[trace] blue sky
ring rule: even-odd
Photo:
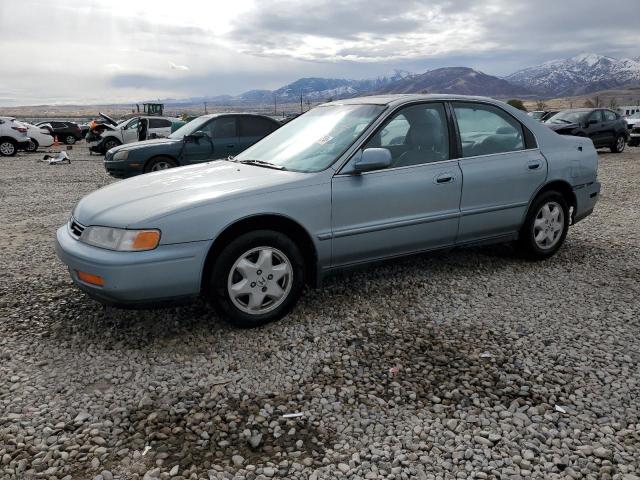
[[[1,0],[0,5],[0,55],[5,66],[0,77],[0,105],[123,102],[154,98],[233,94],[256,88],[276,88],[303,76],[354,78],[373,78],[396,68],[419,72],[443,66],[470,66],[495,75],[503,75],[545,61],[588,51],[618,57],[640,56],[639,30],[640,4],[639,0],[616,0],[605,4],[595,0],[355,0],[347,1],[239,0],[229,1],[91,0]]]

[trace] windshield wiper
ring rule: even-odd
[[[286,170],[286,168],[282,166],[266,161],[260,160],[254,160],[251,159],[247,160],[233,160],[240,163],[245,164],[253,165],[267,168],[271,168],[279,170]]]
[[[557,121],[558,120],[565,123],[569,124],[570,123],[574,123],[570,121],[563,118],[556,118],[558,119],[553,119]]]

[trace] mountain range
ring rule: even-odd
[[[224,95],[209,97],[195,97],[184,100],[164,100],[169,104],[175,105],[208,102],[221,105],[258,104],[285,103],[297,103],[302,99],[313,103],[365,95],[389,93],[444,93],[489,96],[499,98],[549,98],[563,96],[583,95],[601,90],[630,85],[640,85],[640,57],[619,59],[596,54],[582,54],[571,58],[555,60],[521,70],[501,78],[467,67],[444,67],[418,74],[397,70],[373,79],[358,80],[312,77],[299,79],[276,90],[251,90],[236,96]]]

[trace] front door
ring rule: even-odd
[[[596,147],[597,147],[611,143],[607,138],[606,125],[605,126],[603,115],[601,110],[596,110],[587,117],[587,126],[586,131],[587,135],[593,142]]]
[[[537,148],[532,134],[516,119],[498,107],[486,104],[466,102],[452,102],[459,133],[462,157],[459,161],[463,179],[460,226],[457,243],[463,243],[509,235],[518,231],[533,195],[546,179],[547,167],[546,160]]]
[[[226,158],[230,155],[235,155],[238,142],[236,117],[226,116],[214,118],[203,126],[200,130],[206,134],[203,137],[186,141],[185,148],[185,153],[183,163],[196,163],[209,161],[215,159]]]
[[[366,143],[363,148],[386,148],[391,152],[393,161],[389,168],[358,174],[353,171],[351,161],[332,179],[332,265],[338,266],[443,247],[454,243],[458,226],[461,189],[461,174],[457,160],[450,160],[449,137],[444,105],[440,103],[427,103],[405,107],[390,117]]]

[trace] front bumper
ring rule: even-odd
[[[212,242],[204,241],[159,246],[155,250],[140,252],[116,252],[87,245],[75,239],[69,231],[69,226],[65,225],[58,229],[56,237],[56,250],[59,258],[68,267],[74,283],[93,298],[102,303],[124,307],[138,307],[159,306],[195,297],[200,294],[201,278],[207,253]],[[105,286],[98,286],[79,280],[78,271],[102,277]]]

